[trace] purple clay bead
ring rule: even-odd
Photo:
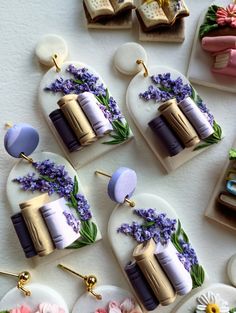
[[[108,184],[108,194],[111,199],[112,200],[118,203],[124,203],[125,199],[129,199],[131,197],[135,190],[137,183],[137,176],[135,171],[129,168],[123,167],[121,167],[114,172]]]
[[[181,110],[195,129],[201,139],[204,139],[208,137],[214,133],[214,131],[211,125],[208,121],[207,119],[201,111],[193,100],[189,97],[187,97],[178,104]]]
[[[52,202],[45,204],[40,210],[45,221],[50,234],[53,241],[57,249],[63,249],[69,246],[81,236],[79,230],[79,225],[75,232],[74,228],[73,230],[73,225],[69,225],[67,221],[66,216],[63,212],[70,212],[70,211],[67,205],[67,202],[63,197]]]
[[[25,222],[21,213],[17,213],[12,216],[11,217],[12,222],[16,233],[20,242],[22,248],[25,254],[26,258],[30,258],[35,256],[38,254],[37,253],[34,246],[29,232]]]
[[[23,153],[27,156],[29,156],[36,148],[38,144],[39,140],[39,135],[36,129],[35,129],[30,125],[22,123],[18,124],[16,124],[12,127],[8,129],[6,135],[5,133],[4,141],[4,145],[7,152],[12,156],[16,158],[20,158],[20,154]]]
[[[114,129],[113,128],[111,124],[107,118],[105,117],[103,113],[99,107],[98,102],[94,95],[92,93],[88,92],[84,92],[84,93],[79,94],[77,99],[81,107],[88,119],[95,132],[98,137],[101,137],[110,132]]]
[[[155,296],[145,277],[140,269],[136,263],[137,262],[131,262],[126,265],[125,270],[126,273],[130,282],[134,289],[140,301],[143,305],[147,311],[151,311],[155,309],[159,305],[159,301],[158,300]]]
[[[178,154],[184,149],[181,143],[170,128],[164,118],[161,115],[156,117],[148,123],[149,126],[155,134],[160,140],[163,145],[166,149],[170,157],[174,156]]]
[[[81,149],[81,146],[77,138],[74,133],[60,109],[55,110],[49,114],[49,117],[63,142],[70,152],[72,152]]]

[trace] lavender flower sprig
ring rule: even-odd
[[[48,192],[49,196],[55,193],[64,198],[68,201],[67,204],[70,208],[73,208],[77,216],[77,219],[72,212],[65,211],[64,214],[67,220],[67,222],[76,232],[80,231],[82,237],[83,238],[73,244],[73,247],[79,248],[80,242],[83,241],[83,245],[92,243],[96,240],[97,230],[96,225],[89,220],[93,217],[89,205],[85,197],[79,193],[78,182],[76,177],[72,180],[65,168],[65,166],[56,164],[52,161],[48,159],[43,161],[33,163],[32,165],[39,174],[37,177],[35,173],[29,173],[25,176],[16,178],[13,181],[20,184],[22,189],[25,191],[31,191]]]
[[[64,79],[61,77],[55,81],[45,88],[45,91],[50,91],[54,93],[61,93],[64,95],[73,93],[74,94],[79,94],[85,92],[90,92],[94,94],[98,101],[99,106],[104,115],[111,123],[113,127],[113,132],[109,135],[114,139],[103,143],[108,144],[118,144],[126,141],[129,137],[130,130],[127,122],[124,122],[124,118],[114,98],[109,95],[108,90],[103,84],[99,82],[99,78],[90,73],[87,68],[77,68],[71,63],[66,70],[72,77],[68,79]]]

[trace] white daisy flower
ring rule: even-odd
[[[198,304],[196,309],[196,313],[204,313],[202,312],[209,313],[229,313],[229,306],[227,302],[221,298],[219,294],[215,294],[212,292],[206,292],[208,293],[204,294],[197,298],[197,300]]]

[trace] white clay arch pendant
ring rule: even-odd
[[[147,65],[147,57],[144,49],[139,45],[135,43],[127,43],[118,48],[114,57],[114,65],[121,73],[129,75],[136,75],[131,81],[127,89],[126,100],[129,111],[136,125],[154,153],[168,172],[174,170],[201,152],[205,148],[221,140],[222,135],[220,126],[216,122],[213,115],[209,111],[196,91],[184,75],[175,70],[165,66],[155,65],[151,66]]]
[[[112,249],[123,272],[144,310],[149,311],[153,311],[160,305],[165,306],[178,303],[181,298],[176,295],[189,297],[192,293],[192,289],[202,286],[205,281],[205,272],[199,261],[196,253],[174,209],[164,200],[155,194],[145,193],[136,194],[137,176],[134,170],[126,167],[121,167],[116,170],[110,175],[101,171],[95,173],[109,177],[107,192],[111,200],[118,204],[113,211],[109,220],[108,227],[108,236]]]
[[[30,290],[31,294],[30,296],[26,296],[16,288],[14,288],[7,292],[4,297],[0,301],[0,312],[11,312],[9,311],[16,312],[27,313],[40,312],[69,313],[68,307],[61,295],[51,288],[47,286],[35,283],[33,283],[26,286]],[[17,309],[17,311],[13,311]]]
[[[52,66],[42,79],[39,88],[39,102],[44,115],[50,127],[65,155],[72,165],[77,169],[92,161],[98,157],[121,144],[129,141],[133,136],[128,124],[125,119],[118,105],[111,94],[112,86],[108,86],[97,72],[91,67],[83,63],[71,61],[65,61],[68,49],[64,40],[56,35],[47,35],[41,39],[36,48],[36,54],[40,63]]]
[[[93,243],[102,238],[99,230],[93,217],[91,209],[84,194],[78,175],[75,170],[67,160],[57,154],[46,152],[37,152],[33,153],[37,146],[39,138],[38,132],[31,126],[27,124],[17,124],[8,129],[4,139],[5,150],[12,156],[16,158],[21,158],[12,169],[7,180],[6,191],[11,210],[12,230],[18,236],[10,238],[18,239],[26,258],[31,259],[37,264],[42,263],[42,259],[48,262],[54,258],[58,259],[74,250]]]

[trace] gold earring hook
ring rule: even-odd
[[[30,273],[28,271],[24,271],[18,274],[13,273],[4,271],[0,271],[0,274],[9,276],[18,277],[17,288],[23,292],[25,296],[31,296],[31,291],[26,289],[24,286],[30,281],[31,277]]]
[[[61,71],[61,69],[59,65],[57,60],[58,56],[59,55],[55,54],[52,56],[52,60],[56,68],[56,71],[59,72]]]
[[[12,128],[13,126],[14,125],[10,122],[6,122],[4,126],[5,126],[6,129]]]
[[[148,74],[148,70],[143,60],[138,59],[137,61],[136,59],[136,62],[139,66],[141,64],[143,66],[144,70],[144,77],[148,77],[149,73]]]
[[[90,293],[98,300],[102,300],[102,296],[98,294],[96,294],[93,290],[97,282],[97,280],[96,276],[93,275],[85,276],[78,273],[73,270],[62,264],[58,264],[58,267],[75,275],[79,277],[84,280],[86,286],[86,290]]]
[[[96,169],[95,174],[100,175],[107,176],[105,177],[111,178],[112,176],[102,171],[97,170]],[[128,200],[130,199],[126,198],[125,197],[124,202],[128,203],[130,207],[135,207],[135,202],[132,200]]]
[[[21,154],[20,152],[20,156],[18,156],[26,160],[30,163],[32,163],[30,164],[34,163],[34,160],[31,158],[27,156],[22,152]]]

